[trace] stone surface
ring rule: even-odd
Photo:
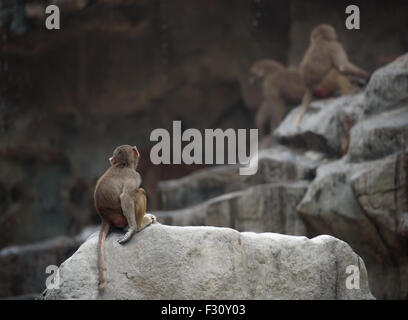
[[[320,100],[312,102],[309,107],[302,120],[300,127],[296,128],[295,122],[301,107],[294,108],[281,123],[274,132],[274,136],[280,143],[285,145],[320,151],[332,156],[339,156],[347,153],[349,142],[349,132],[361,113],[364,102],[364,92],[357,94],[344,96],[336,99]]]
[[[159,220],[166,224],[180,226],[185,226],[192,225],[197,226],[202,225],[224,227],[230,227],[242,231],[265,232],[273,232],[294,235],[306,235],[306,229],[301,219],[296,213],[296,206],[301,200],[309,184],[309,181],[298,181],[293,183],[278,183],[257,185],[244,190],[225,194],[211,199],[197,205],[183,209],[154,212],[157,216]]]
[[[357,123],[351,130],[350,135],[350,147],[347,154],[349,162],[355,162],[379,159],[404,149],[408,144],[408,100],[406,105],[401,108],[384,112],[366,119]]]
[[[77,252],[60,266],[60,289],[45,291],[44,299],[372,299],[368,284],[367,275],[363,260],[344,242],[329,236],[322,236],[312,239],[268,233],[241,233],[228,228],[200,227],[173,227],[156,224],[135,235],[131,241],[124,246],[119,245],[116,241],[118,234],[110,234],[106,241],[107,288],[102,296],[98,294],[97,283],[96,255],[97,233],[92,236],[79,248]],[[360,273],[360,289],[346,289],[346,268],[350,265],[358,266]]]
[[[407,150],[373,162],[368,170],[361,170],[353,174],[351,178],[351,183],[358,202],[366,213],[381,229],[384,229],[398,237],[408,239],[408,148]]]
[[[343,159],[318,167],[316,178],[310,185],[304,197],[298,206],[298,211],[308,227],[308,232],[313,235],[326,233],[339,238],[350,244],[357,253],[363,257],[366,263],[372,291],[377,298],[386,298],[391,299],[407,297],[408,289],[404,284],[408,278],[408,262],[407,249],[405,201],[405,170],[401,160],[402,155],[394,156],[390,158],[356,164],[348,163]],[[394,228],[387,229],[391,220]],[[394,175],[399,169],[398,178]],[[397,213],[393,208],[401,210]],[[377,195],[375,190],[381,190]]]
[[[408,101],[408,52],[391,63],[375,71],[368,84],[366,90],[366,103],[364,107],[364,114],[369,115],[376,114],[390,109],[399,107],[402,104],[407,105]]]
[[[309,179],[313,179],[315,172],[315,168],[324,160],[317,158],[312,154],[304,154],[289,150],[281,146],[259,151],[258,171],[255,175],[243,176],[239,175],[239,168],[236,166],[222,166],[198,171],[180,179],[164,181],[159,183],[159,193],[161,200],[161,207],[165,210],[169,210],[183,208],[194,205],[220,195],[231,192],[241,190],[254,185]]]

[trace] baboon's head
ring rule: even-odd
[[[277,62],[272,60],[265,59],[257,62],[251,67],[250,72],[251,73],[250,82],[254,82],[256,80],[264,78],[267,75],[275,72],[281,68],[283,67],[278,63]]]
[[[112,166],[119,167],[128,167],[136,169],[137,167],[138,161],[140,157],[140,153],[138,151],[136,146],[124,145],[123,145],[116,148],[113,153],[113,156],[109,158],[109,160],[112,165]]]
[[[337,34],[333,26],[332,26],[328,24],[320,24],[312,30],[310,38],[311,42],[313,42],[317,40],[318,39],[323,39],[329,41],[336,41],[337,39]]]

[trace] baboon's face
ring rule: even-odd
[[[110,163],[113,165],[120,167],[132,167],[136,168],[138,160],[140,156],[140,155],[136,147],[137,146],[123,145],[116,148],[113,153],[113,156],[109,158]]]
[[[320,38],[325,40],[332,41],[336,41],[337,39],[337,34],[335,30],[331,25],[326,24],[322,24],[313,29],[313,30],[311,34],[311,42],[313,42]]]
[[[265,64],[261,62],[262,63],[257,63],[252,66],[250,70],[251,75],[257,78],[262,78],[265,76],[266,72],[266,68]]]

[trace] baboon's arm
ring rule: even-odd
[[[369,76],[371,76],[367,72],[351,63],[348,59],[347,54],[341,44],[334,42],[336,43],[332,43],[332,61],[334,65],[340,72],[345,74],[348,75],[354,76],[368,80]]]

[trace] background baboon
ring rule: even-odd
[[[306,88],[306,90],[302,100],[302,108],[296,120],[296,126],[299,126],[304,113],[308,107],[312,98],[313,90],[314,86],[318,85],[330,71],[334,68],[340,72],[345,74],[354,76],[368,80],[370,74],[349,62],[346,52],[341,43],[337,41],[337,35],[335,30],[331,25],[325,24],[321,24],[312,30],[310,38],[310,45],[305,54],[300,64],[300,72],[301,78]]]
[[[139,157],[139,153],[136,147],[132,147],[128,145],[124,145],[115,149],[113,155],[109,160],[112,165],[98,181],[95,188],[94,199],[96,209],[101,218],[102,222],[98,243],[99,290],[103,292],[106,284],[106,268],[104,263],[103,244],[111,225],[118,228],[122,228],[128,225],[129,229],[123,237],[117,241],[122,244],[129,240],[135,232],[143,229],[157,220],[152,214],[145,215],[146,207],[146,198],[145,191],[139,187],[141,183],[141,179],[140,175],[136,170]]]
[[[265,59],[257,62],[251,67],[252,81],[256,79],[262,79],[263,101],[257,112],[255,122],[261,136],[265,134],[267,126],[271,126],[270,130],[276,127],[290,109],[290,106],[299,104],[306,91],[306,88],[301,79],[299,69],[292,67],[287,68],[275,60],[269,59]],[[357,87],[351,84],[348,78],[333,68],[320,83],[316,84],[313,88],[313,94],[317,97],[321,98],[336,95],[341,95],[353,93],[358,91]]]

